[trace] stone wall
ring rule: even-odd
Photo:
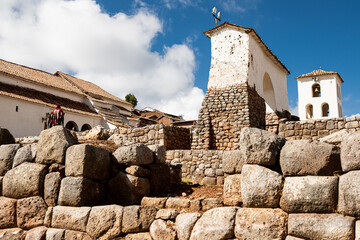
[[[318,141],[298,140],[286,140],[273,133],[255,128],[242,128],[240,135],[241,150],[231,151],[167,151],[167,157],[174,164],[185,159],[196,161],[200,170],[201,158],[215,164],[207,168],[210,173],[221,162],[225,178],[223,200],[217,198],[191,199],[180,197],[144,197],[144,183],[148,177],[151,190],[152,174],[155,170],[156,185],[167,184],[168,180],[163,178],[163,172],[156,172],[158,161],[165,161],[161,147],[152,147],[152,151],[143,145],[136,144],[128,147],[120,147],[112,156],[102,148],[84,144],[76,144],[76,138],[61,127],[54,127],[41,133],[38,145],[21,146],[17,144],[0,144],[0,194],[0,239],[113,239],[120,237],[128,239],[206,239],[210,236],[215,239],[355,239],[360,233],[360,161],[360,132],[354,132],[342,137],[341,147]],[[112,201],[99,201],[105,190],[101,188],[102,183],[111,189],[113,196],[119,196],[123,199],[134,194],[141,197],[141,205],[124,206]],[[13,142],[9,137],[4,143]]]
[[[244,84],[235,85],[220,89],[210,88],[207,92],[202,104],[202,107],[199,114],[198,123],[193,129],[192,134],[192,149],[233,150],[239,148],[238,141],[241,128],[248,126],[257,127],[265,124],[265,101],[259,96],[255,90],[249,87],[247,83],[242,83]]]
[[[356,131],[360,130],[360,116],[353,116],[351,117],[339,118],[335,118],[316,120],[291,121],[283,120],[283,118],[280,122],[279,129],[279,135],[286,138],[290,140],[311,139],[315,140],[326,136],[332,134],[341,130],[346,129],[350,131]]]
[[[177,149],[190,149],[191,136],[191,132],[189,129],[178,127],[168,126],[160,124],[155,125],[151,125],[143,127],[133,128],[119,128],[119,133],[111,136],[109,140],[113,140],[117,146],[127,146],[136,143],[142,143],[146,145],[164,145],[168,150]]]
[[[191,179],[192,183],[198,183],[202,185],[223,185],[224,179],[224,173],[222,169],[222,160],[224,151],[220,150],[172,150],[166,152],[166,160],[169,164],[174,165],[180,164],[182,172],[182,178]]]
[[[266,117],[265,115],[266,121],[266,130],[277,134],[279,133],[279,127],[280,119],[286,119],[290,120],[291,118],[291,116],[290,112],[286,111],[281,112],[277,111],[276,112],[270,113],[266,113]]]

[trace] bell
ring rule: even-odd
[[[315,88],[315,92],[319,92],[319,88]]]

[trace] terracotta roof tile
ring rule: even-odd
[[[102,97],[110,99],[114,101],[124,103],[131,106],[133,105],[109,93],[98,86],[97,85],[87,81],[77,78],[61,72],[59,72],[55,73],[63,77],[76,86],[83,92],[96,99],[96,98],[100,98],[100,101],[105,99],[101,99]]]
[[[321,69],[317,69],[312,72],[298,76],[296,79],[303,78],[313,77],[317,76],[332,75],[337,75],[340,79],[343,83],[344,82],[341,76],[337,72],[329,71],[325,71]]]
[[[36,82],[37,84],[44,85],[51,87],[53,87],[64,90],[69,92],[73,92],[78,94],[82,94],[81,91],[75,88],[69,83],[60,77],[54,75],[46,72],[17,64],[0,59],[0,73],[17,77],[27,81]]]
[[[101,117],[94,111],[88,106],[84,103],[78,102],[65,98],[60,97],[47,93],[38,91],[33,89],[10,85],[0,82],[0,95],[8,96],[14,98],[32,102],[45,105],[51,107],[56,107],[57,104],[61,105],[64,110],[94,116]]]

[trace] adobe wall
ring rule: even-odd
[[[353,117],[338,118],[334,118],[314,120],[291,121],[283,120],[280,121],[279,130],[279,135],[289,140],[313,139],[314,140],[321,138],[341,130],[343,129],[347,129],[351,131],[356,131],[360,130],[360,116],[351,116]]]
[[[136,143],[142,143],[146,145],[164,145],[167,150],[178,149],[190,149],[191,133],[190,129],[183,128],[179,127],[168,126],[161,124],[155,125],[149,125],[144,127],[132,128],[119,128],[118,133],[113,135],[110,139],[114,141],[118,146],[127,146]]]
[[[243,84],[234,85],[223,88],[210,88],[207,92],[202,104],[202,107],[199,114],[198,123],[192,130],[192,139],[191,148],[195,150],[205,149],[220,150],[233,150],[239,148],[238,141],[241,128],[248,126],[253,127],[260,127],[265,125],[265,101],[257,93],[255,89],[249,87],[247,83],[241,83]]]

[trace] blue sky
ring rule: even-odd
[[[346,116],[360,113],[360,97],[357,93],[360,89],[358,70],[360,63],[359,53],[360,21],[359,15],[360,1],[350,0],[341,1],[329,0],[276,1],[254,0],[72,0],[1,0],[0,5],[0,58],[47,71],[53,73],[58,70],[69,73],[97,84],[112,93],[122,98],[130,91],[139,99],[139,108],[150,106],[175,114],[182,114],[188,119],[196,118],[206,91],[210,64],[210,39],[204,36],[203,32],[216,26],[210,11],[214,5],[222,12],[222,20],[255,29],[267,45],[287,67],[292,72],[288,77],[288,90],[290,109],[295,110],[297,105],[297,85],[295,77],[318,69],[320,65],[323,70],[338,72],[345,81],[342,85],[343,111]]]
[[[295,108],[297,100],[297,86],[295,78],[300,75],[318,69],[320,65],[323,70],[339,72],[345,82],[342,87],[344,115],[352,115],[360,112],[360,97],[357,93],[360,89],[360,78],[357,70],[360,66],[360,19],[359,15],[360,1],[309,0],[299,1],[276,1],[254,0],[244,1],[240,0],[228,1],[203,0],[197,1],[168,1],[174,3],[170,9],[163,1],[150,1],[143,0],[144,4],[158,15],[164,23],[164,32],[158,35],[154,42],[153,49],[160,52],[164,44],[168,45],[186,42],[195,50],[197,67],[195,74],[196,78],[195,85],[206,91],[207,81],[210,64],[210,40],[204,36],[203,32],[215,26],[211,13],[212,6],[216,6],[222,13],[222,20],[232,23],[253,28],[257,31],[268,46],[292,72],[288,77],[288,90],[290,107]],[[131,13],[135,11],[137,5],[130,1],[114,1],[104,0],[99,2],[106,11],[113,13],[120,11]]]

